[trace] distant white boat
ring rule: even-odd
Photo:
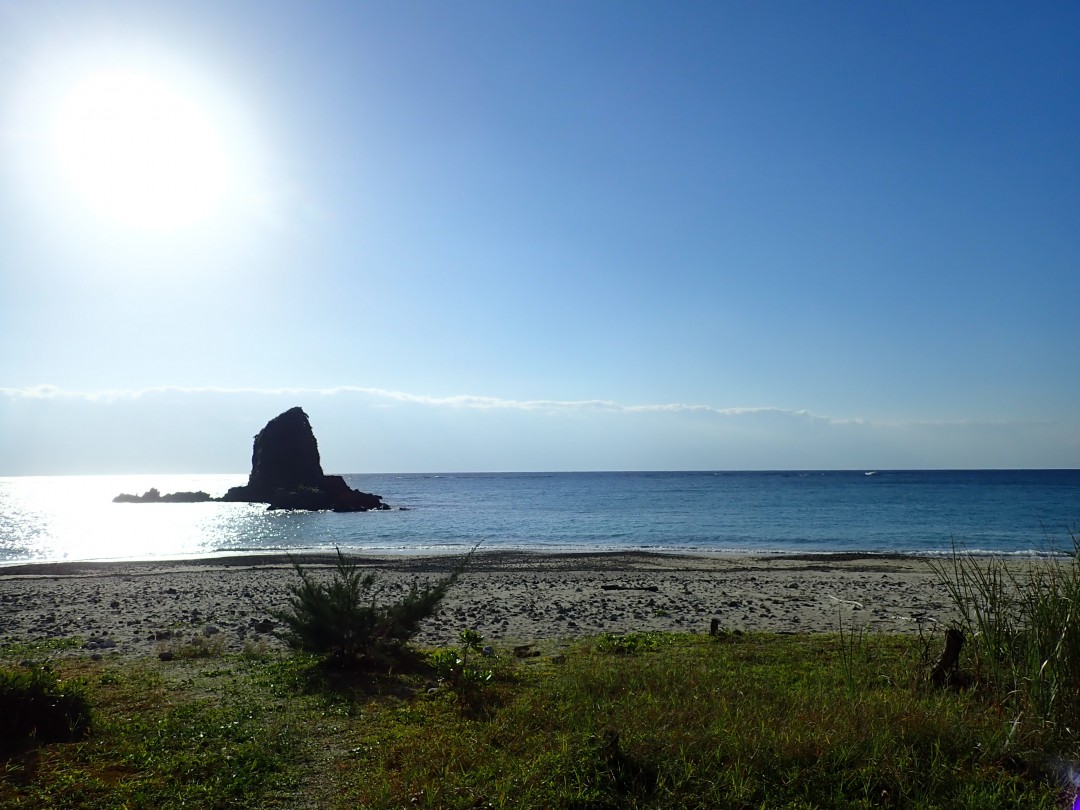
[[[877,475],[877,471],[868,471],[864,473],[864,475],[869,476]]]

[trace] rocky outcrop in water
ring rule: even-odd
[[[379,496],[351,489],[341,476],[331,476],[323,474],[317,442],[307,415],[300,407],[295,407],[270,420],[254,439],[251,471],[247,485],[232,488],[220,499],[224,501],[268,503],[271,509],[331,510],[341,512],[364,511],[389,508]]]
[[[254,439],[251,471],[247,485],[232,488],[219,500],[226,502],[268,503],[270,509],[331,510],[338,512],[351,512],[389,509],[380,496],[351,489],[341,476],[326,475],[322,471],[318,445],[306,413],[299,407],[295,407],[270,420]],[[216,500],[203,492],[181,492],[162,495],[154,488],[141,495],[120,494],[113,502],[133,503],[162,502],[195,502]]]
[[[205,502],[214,500],[208,493],[201,491],[168,493],[163,495],[155,488],[151,488],[141,495],[127,494],[120,494],[112,500],[117,503],[186,503]]]

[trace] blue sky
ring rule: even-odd
[[[1068,4],[666,3],[0,3],[0,474],[246,471],[252,434],[276,413],[298,403],[312,416],[327,467],[336,471],[1038,467],[1080,467],[1080,364],[1074,314],[1080,295],[1080,66],[1074,52],[1080,12]],[[154,130],[115,153],[87,142],[93,83],[120,98],[107,114],[137,116],[161,94],[161,118],[206,125],[221,163]],[[116,177],[143,143],[153,146],[134,179]],[[218,186],[181,183],[210,165]]]

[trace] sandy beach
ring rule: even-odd
[[[923,558],[856,555],[741,557],[628,552],[547,554],[499,551],[477,553],[435,617],[426,623],[417,641],[424,646],[448,643],[464,628],[477,629],[494,645],[561,640],[607,632],[660,631],[706,633],[713,619],[729,630],[824,633],[856,627],[875,632],[918,632],[938,628],[952,617],[948,596]],[[289,588],[298,578],[287,558],[280,556],[239,556],[166,562],[68,563],[12,566],[0,569],[0,643],[49,638],[82,637],[90,653],[113,655],[150,655],[192,638],[213,639],[227,650],[239,650],[249,643],[280,645],[272,631],[272,611],[286,606]],[[400,594],[415,580],[442,576],[460,562],[458,557],[403,556],[355,558],[378,573],[375,596],[388,599]],[[334,561],[330,556],[300,557],[311,570],[328,574]]]

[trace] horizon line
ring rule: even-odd
[[[547,469],[525,470],[431,470],[363,472],[329,472],[325,475],[354,476],[480,476],[503,475],[654,475],[700,474],[705,475],[860,473],[867,475],[906,473],[1018,472],[1080,472],[1080,467],[932,467],[912,468],[866,467],[776,468],[754,468],[732,469],[711,468],[691,469],[619,469],[559,470]],[[0,479],[17,478],[88,477],[199,476],[249,476],[251,472],[158,472],[63,473],[0,474]]]

